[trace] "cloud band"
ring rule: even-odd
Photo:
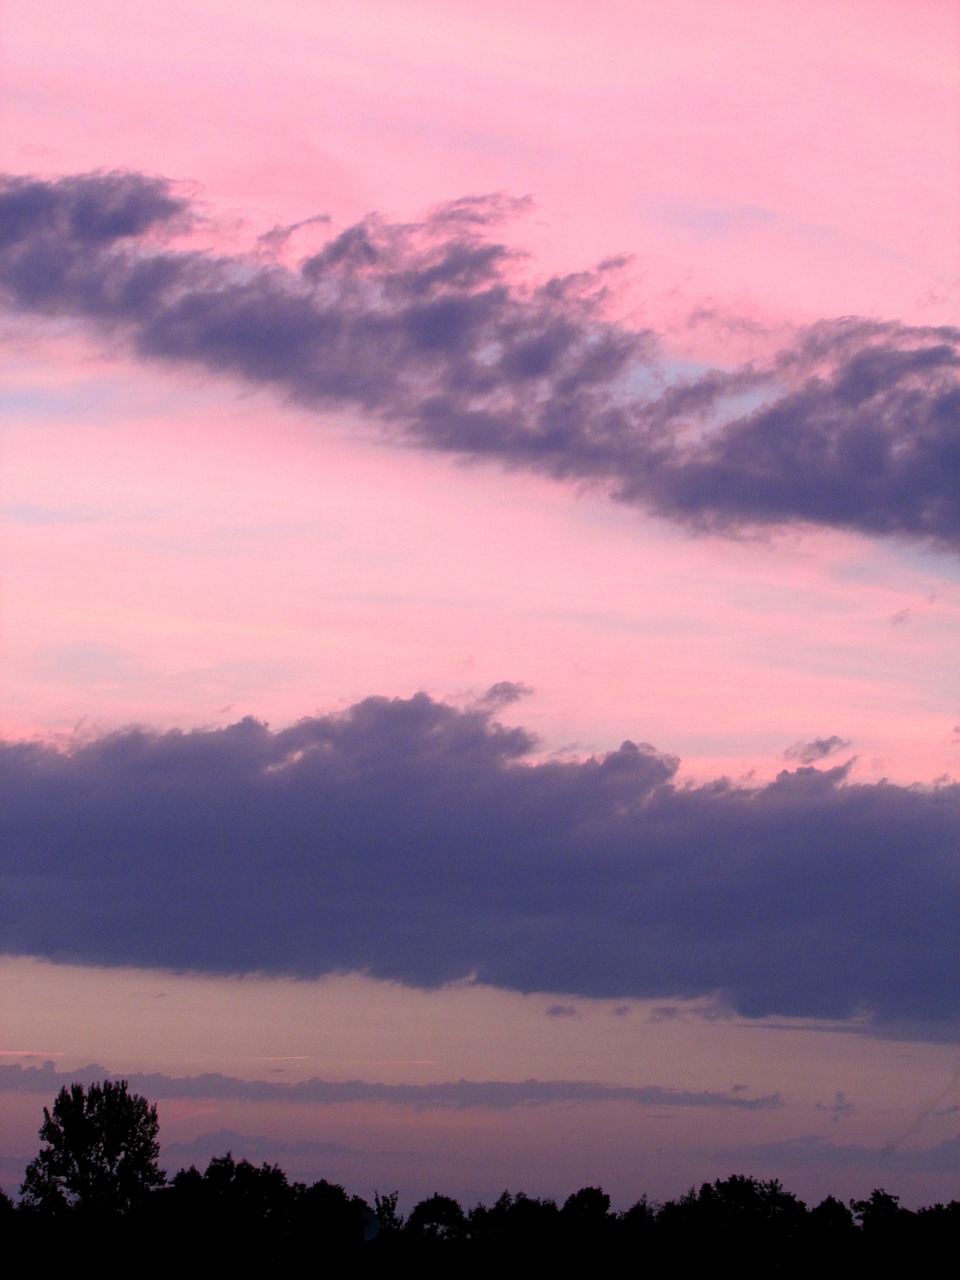
[[[852,318],[819,322],[772,360],[683,378],[671,374],[654,334],[609,323],[603,317],[604,279],[611,265],[531,286],[519,281],[515,254],[488,236],[517,203],[495,197],[455,200],[416,224],[395,224],[374,215],[344,231],[294,269],[264,259],[164,247],[163,236],[188,226],[192,209],[168,182],[134,173],[96,173],[49,180],[10,176],[0,180],[0,292],[9,311],[80,320],[147,359],[196,366],[266,388],[318,411],[349,408],[377,419],[387,433],[420,446],[601,485],[615,498],[700,530],[723,531],[801,523],[913,538],[956,550],[960,536],[960,331]],[[260,248],[283,240],[269,232]]]
[[[676,760],[629,742],[605,756],[579,761],[536,761],[531,736],[499,725],[485,702],[461,711],[419,694],[409,700],[368,698],[341,715],[310,718],[278,733],[249,718],[222,730],[158,733],[129,729],[62,751],[35,744],[8,744],[2,753],[7,799],[2,816],[4,946],[10,951],[72,961],[311,976],[350,969],[427,988],[471,976],[503,988],[607,997],[686,997],[718,992],[742,1013],[842,1017],[866,1009],[883,1018],[948,1018],[960,1011],[955,907],[960,880],[956,851],[960,787],[852,783],[843,765],[827,769],[801,766],[762,786],[678,784]]]

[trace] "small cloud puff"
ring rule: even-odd
[[[554,1018],[576,1018],[579,1016],[577,1008],[570,1004],[551,1004],[545,1011],[547,1017]]]
[[[806,742],[800,741],[785,750],[783,754],[784,759],[795,761],[803,765],[809,765],[850,746],[851,741],[835,735],[825,738],[817,738]]]

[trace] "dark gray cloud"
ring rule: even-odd
[[[224,729],[158,733],[133,728],[78,744],[68,753],[32,742],[4,746],[2,935],[7,951],[79,962],[304,975],[354,970],[425,987],[470,977],[509,989],[612,999],[717,996],[742,1013],[841,1017],[868,1010],[882,1019],[944,1019],[960,1012],[956,918],[960,787],[853,783],[845,766],[787,770],[765,786],[677,783],[677,760],[630,741],[604,756],[578,761],[536,760],[530,734],[498,725],[482,704],[461,711],[420,694],[408,699],[367,698],[342,714],[310,718],[277,733],[249,718]]]
[[[791,761],[796,761],[802,764],[813,764],[838,751],[845,749],[851,745],[851,741],[836,735],[832,735],[825,738],[816,738],[810,741],[799,741],[784,751],[784,758]]]
[[[779,1093],[748,1098],[730,1093],[673,1089],[656,1085],[642,1086],[610,1085],[591,1081],[529,1080],[521,1082],[464,1080],[425,1084],[386,1084],[358,1080],[330,1082],[314,1078],[303,1082],[249,1081],[216,1073],[187,1077],[171,1077],[158,1072],[126,1075],[130,1087],[153,1100],[182,1098],[323,1105],[376,1102],[422,1110],[461,1110],[479,1108],[498,1110],[578,1102],[627,1102],[641,1106],[730,1108],[756,1110],[782,1106]],[[75,1081],[88,1084],[111,1075],[96,1063],[67,1072],[57,1071],[52,1060],[39,1067],[25,1067],[19,1064],[0,1065],[0,1092],[49,1094]]]
[[[622,261],[532,286],[517,283],[514,254],[488,234],[516,205],[499,197],[457,200],[415,224],[396,224],[374,216],[338,234],[296,270],[262,260],[262,256],[226,256],[161,246],[158,235],[182,227],[190,211],[168,183],[133,173],[99,173],[46,181],[12,176],[0,181],[0,286],[7,309],[86,321],[143,357],[198,366],[264,387],[317,410],[348,407],[378,419],[388,433],[417,445],[603,485],[613,497],[701,530],[726,531],[803,521],[956,547],[960,533],[960,330],[849,318],[813,325],[775,359],[684,379],[671,376],[652,333],[607,323],[602,316],[605,279]]]

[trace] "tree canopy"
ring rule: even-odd
[[[24,1207],[52,1213],[71,1208],[110,1213],[123,1213],[166,1180],[157,1163],[159,1153],[157,1108],[140,1095],[129,1093],[126,1079],[92,1084],[87,1091],[79,1082],[62,1088],[51,1109],[44,1107],[44,1121],[38,1133],[45,1145],[27,1168],[21,1191]]]

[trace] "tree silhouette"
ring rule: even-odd
[[[424,1240],[432,1241],[461,1239],[465,1232],[466,1222],[462,1207],[451,1197],[436,1193],[415,1206],[407,1221],[405,1229],[410,1236]]]
[[[395,1191],[381,1195],[376,1190],[374,1196],[375,1212],[379,1223],[380,1231],[387,1235],[397,1235],[404,1225],[402,1216],[397,1212],[397,1205],[399,1193]]]
[[[569,1196],[560,1210],[560,1234],[568,1246],[580,1250],[595,1250],[601,1247],[605,1237],[614,1224],[614,1219],[610,1214],[610,1197],[600,1187],[584,1187]]]
[[[105,1213],[123,1213],[166,1180],[156,1161],[159,1153],[157,1110],[144,1097],[128,1092],[127,1080],[93,1083],[87,1092],[79,1082],[62,1088],[50,1110],[44,1107],[44,1121],[38,1135],[47,1144],[27,1168],[21,1192],[25,1208],[54,1214],[72,1209]]]

